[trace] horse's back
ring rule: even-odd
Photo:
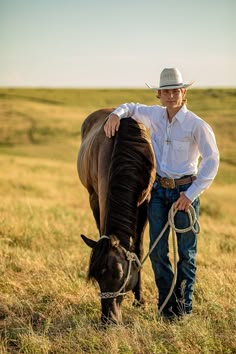
[[[105,109],[101,109],[94,112],[89,115],[84,121],[81,128],[81,135],[82,141],[84,140],[89,133],[92,134],[96,132],[95,129],[96,128],[100,128],[103,124],[109,115],[114,109],[112,108],[107,108]]]

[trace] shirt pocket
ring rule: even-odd
[[[164,138],[165,134],[160,131],[157,132],[152,135],[152,139],[155,144],[156,145],[157,145],[160,151],[162,151],[164,142]]]
[[[189,157],[189,152],[190,142],[188,141],[178,141],[174,140],[173,143],[173,161],[181,163],[188,161]]]

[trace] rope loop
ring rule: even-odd
[[[185,228],[181,229],[176,227],[174,222],[174,218],[176,214],[178,211],[176,208],[175,210],[173,204],[169,211],[168,216],[168,222],[170,226],[175,232],[180,233],[185,233],[191,230],[195,233],[198,234],[200,231],[200,226],[196,216],[195,210],[191,204],[188,210],[187,211],[187,212],[189,219],[189,226]],[[194,227],[195,223],[197,227],[197,228]]]

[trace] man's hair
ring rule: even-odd
[[[187,100],[186,95],[187,91],[185,88],[185,94],[183,98],[182,103],[183,104],[187,105]],[[159,100],[160,99],[159,92],[162,90],[158,90],[156,96]],[[181,89],[182,91],[182,88]]]

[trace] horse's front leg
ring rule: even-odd
[[[135,298],[133,304],[133,306],[141,306],[145,304],[145,299],[143,298],[142,291],[142,286],[141,275],[141,271],[139,271],[137,284],[136,285],[133,289],[132,291],[133,291]]]
[[[139,205],[138,214],[138,218],[137,229],[135,247],[135,252],[139,259],[141,261],[143,257],[143,238],[144,232],[147,222],[147,203],[145,200],[144,202],[140,207]],[[135,298],[133,305],[138,306],[145,304],[145,301],[142,294],[142,278],[141,271],[140,269],[138,276],[138,280],[136,285],[132,290],[134,294]]]

